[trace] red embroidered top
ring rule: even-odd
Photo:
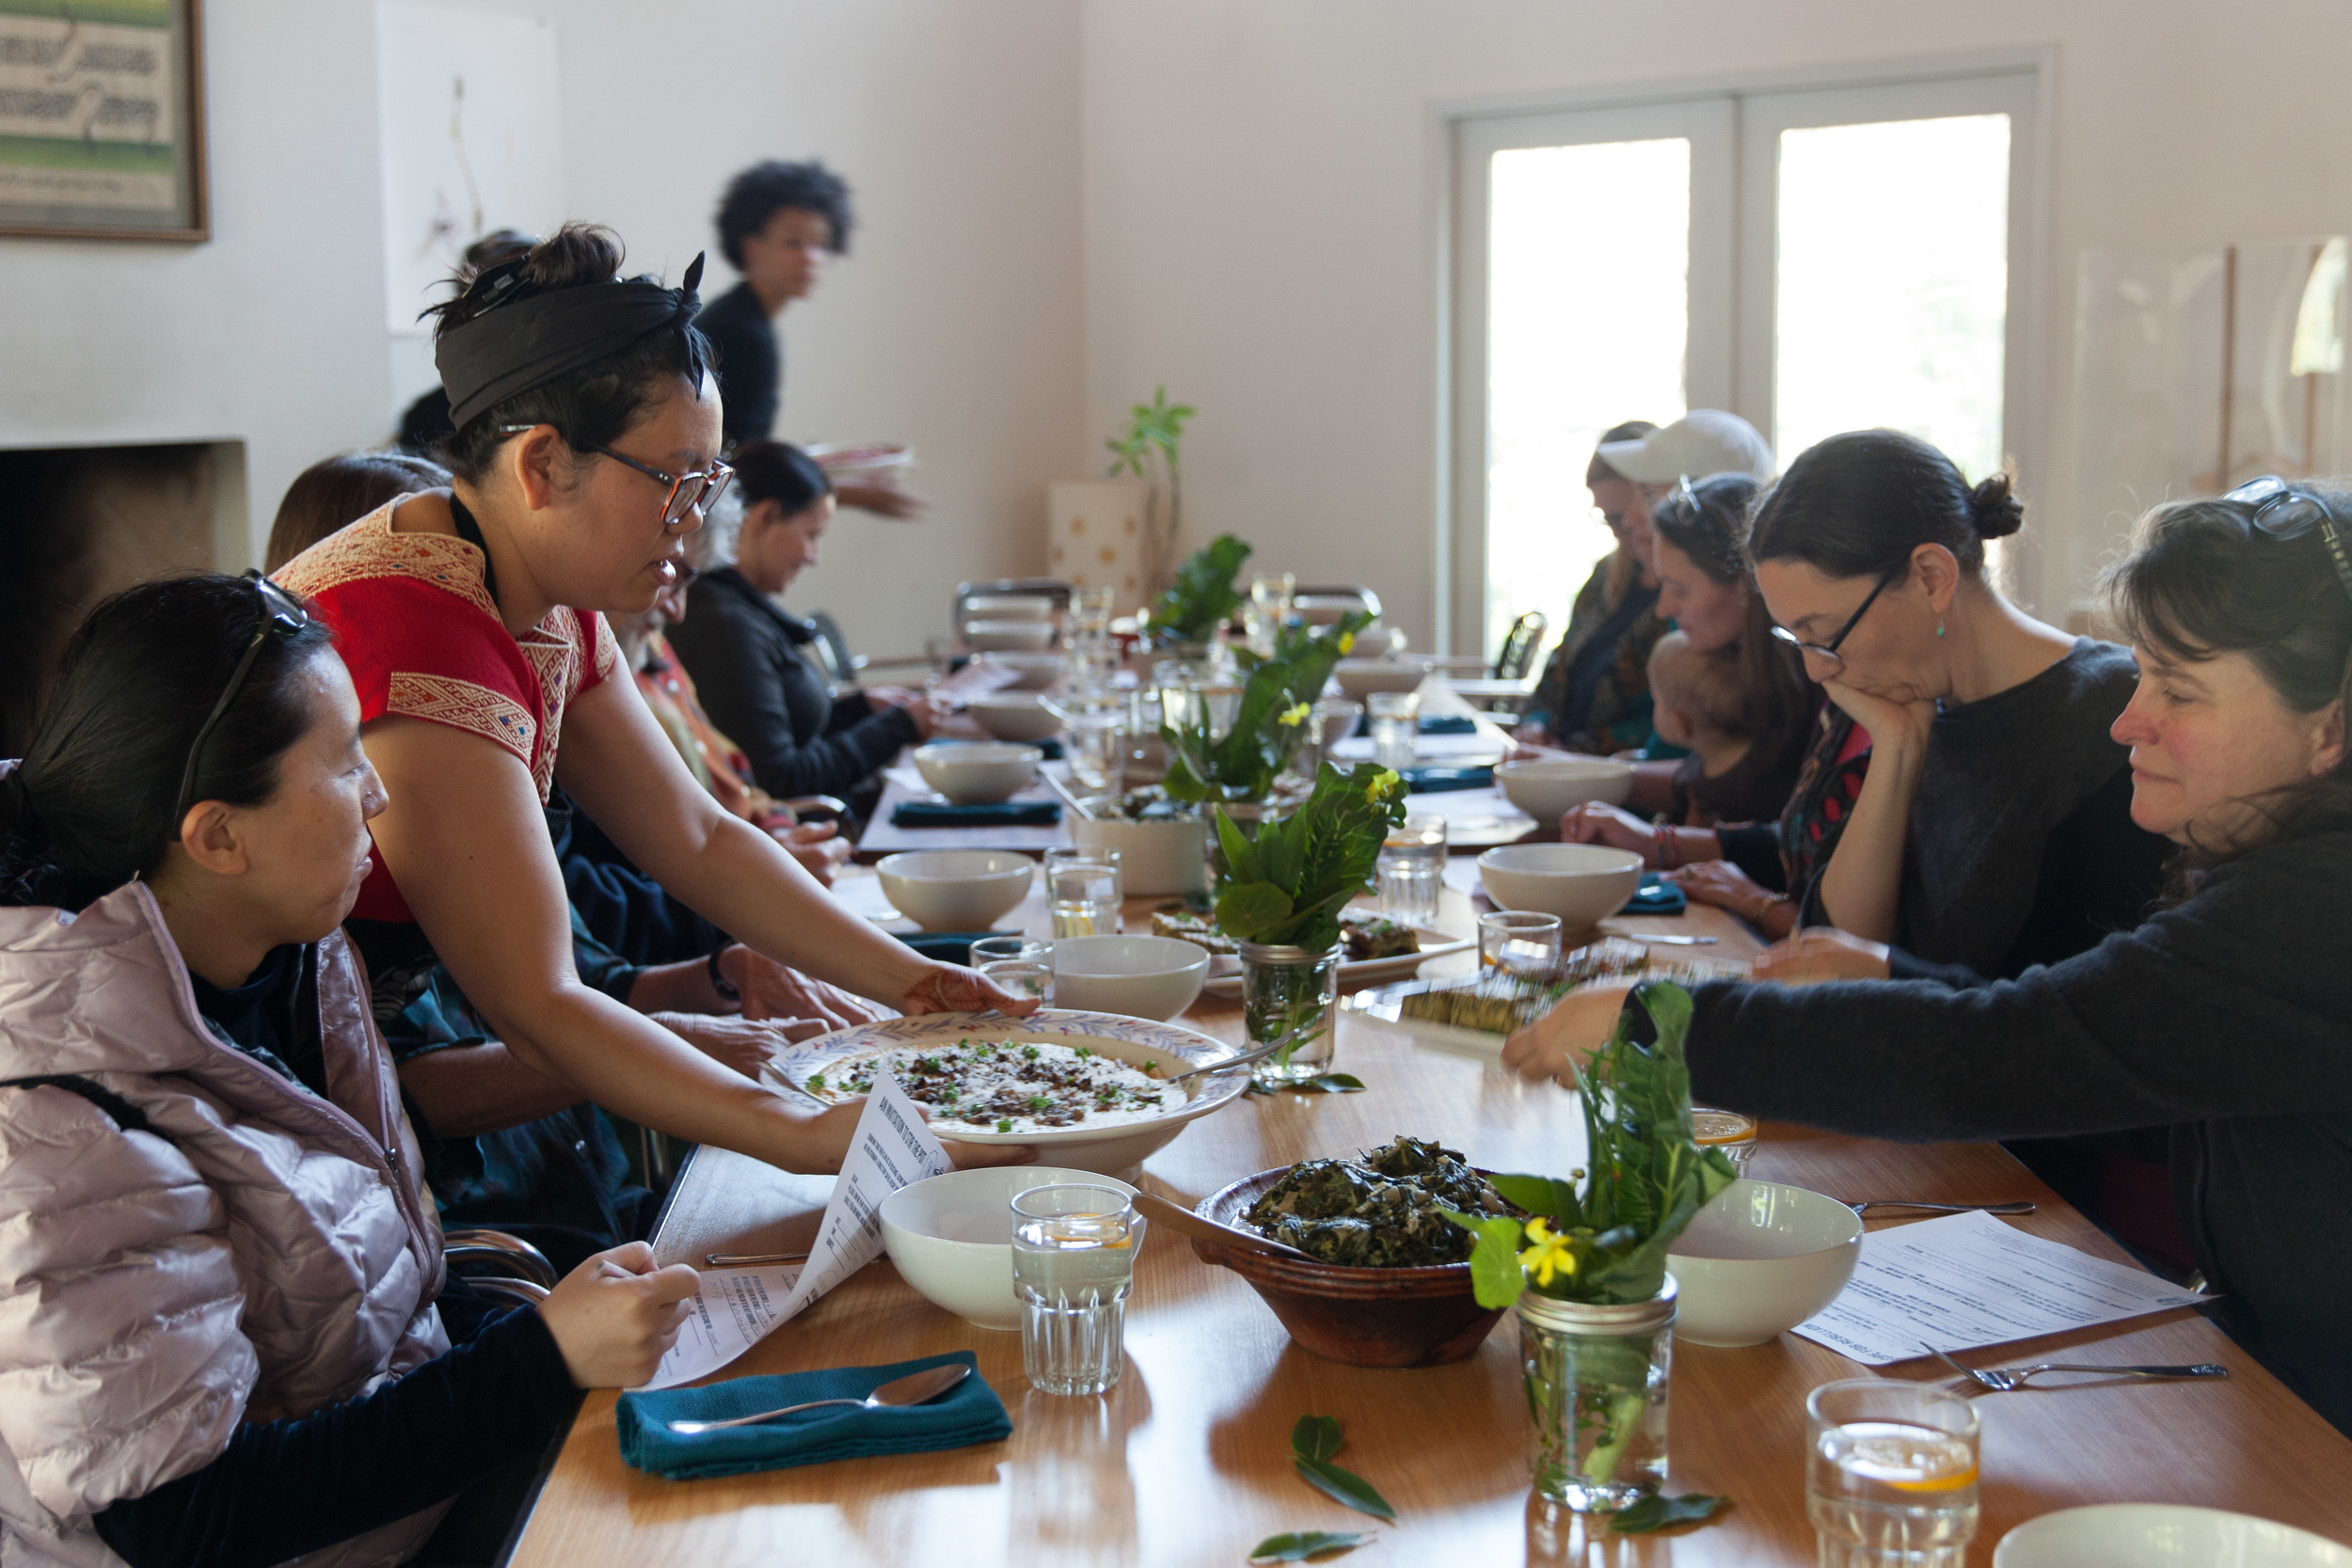
[[[551,790],[563,715],[570,700],[607,678],[617,665],[616,641],[600,614],[560,606],[519,639],[507,631],[484,583],[485,558],[474,546],[447,535],[392,531],[392,511],[410,498],[404,495],[301,553],[278,571],[275,580],[309,600],[312,612],[330,626],[358,694],[363,724],[388,715],[421,719],[483,736],[529,767],[542,800]],[[377,853],[353,913],[358,919],[410,922],[413,916]]]

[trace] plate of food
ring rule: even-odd
[[[1343,995],[1340,1006],[1361,1022],[1407,1036],[1435,1049],[1495,1058],[1510,1034],[1538,1019],[1572,989],[1594,980],[1633,978],[1667,980],[1687,986],[1712,980],[1747,978],[1746,966],[1713,960],[1660,959],[1642,942],[1611,937],[1565,955],[1557,969],[1532,974],[1486,969],[1475,974],[1428,982],[1407,982]]]
[[[888,1020],[835,1032],[785,1052],[768,1069],[771,1077],[820,1102],[836,1103],[868,1093],[879,1072],[889,1071],[911,1099],[930,1112],[931,1131],[945,1141],[1038,1147],[1051,1164],[1121,1176],[1178,1135],[1188,1122],[1222,1107],[1247,1091],[1248,1070],[1208,1073],[1173,1084],[1169,1076],[1241,1054],[1235,1047],[1182,1026],[1104,1013],[1044,1009],[1024,1020],[993,1013],[935,1014]]]
[[[1454,937],[1431,927],[1412,927],[1383,917],[1371,909],[1350,909],[1342,914],[1343,942],[1346,949],[1337,976],[1342,990],[1354,990],[1412,977],[1430,959],[1473,948],[1473,940]],[[1210,994],[1230,1000],[1240,996],[1239,960],[1234,941],[1218,930],[1209,918],[1181,902],[1162,906],[1152,916],[1152,933],[1197,942],[1212,954],[1209,976],[1202,989]]]

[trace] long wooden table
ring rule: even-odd
[[[1804,1493],[1804,1397],[1818,1384],[1873,1372],[1792,1334],[1749,1350],[1675,1347],[1669,1490],[1728,1494],[1734,1504],[1712,1524],[1662,1536],[1619,1537],[1532,1497],[1523,1450],[1527,1419],[1509,1321],[1467,1363],[1424,1371],[1349,1369],[1306,1355],[1237,1276],[1199,1262],[1180,1237],[1156,1234],[1139,1258],[1122,1383],[1100,1399],[1052,1398],[1027,1387],[1017,1335],[979,1331],[924,1301],[879,1259],[721,1375],[884,1363],[968,1347],[1013,1416],[1011,1438],[987,1447],[677,1483],[629,1470],[617,1455],[612,1393],[589,1395],[512,1557],[528,1568],[773,1568],[774,1564],[1239,1565],[1255,1544],[1283,1530],[1372,1528],[1377,1554],[1351,1560],[1402,1564],[1808,1564],[1815,1560]],[[2352,1445],[2192,1310],[2180,1310],[1981,1353],[1979,1365],[2016,1365],[2064,1349],[2113,1363],[2225,1362],[2231,1382],[2052,1388],[1977,1397],[1983,1422],[1982,1527],[1970,1560],[1984,1564],[2004,1531],[2051,1510],[2112,1500],[2188,1503],[2249,1512],[2352,1542]],[[1401,1132],[1438,1137],[1490,1167],[1562,1170],[1574,1100],[1474,1059],[1431,1052],[1348,1022],[1338,1064],[1367,1083],[1362,1094],[1250,1097],[1194,1125],[1146,1164],[1142,1185],[1186,1206],[1236,1177],[1309,1157],[1349,1153]],[[1900,1146],[1767,1124],[1750,1175],[1858,1198],[2037,1202],[2026,1231],[2121,1261],[2123,1252],[1995,1146]],[[688,1167],[656,1243],[664,1262],[806,1242],[831,1185],[707,1148]],[[1372,1481],[1397,1508],[1394,1528],[1349,1513],[1298,1481],[1287,1461],[1290,1426],[1304,1413],[1339,1417],[1347,1437],[1340,1462]],[[1716,933],[1707,956],[1743,957],[1756,943],[1738,921],[1703,906],[1677,919],[1622,919],[1613,927]],[[1203,998],[1186,1022],[1228,1040],[1242,1037],[1238,1006]],[[1943,1368],[1909,1362],[1881,1375],[1939,1381]],[[1442,925],[1468,922],[1469,901],[1449,891]]]

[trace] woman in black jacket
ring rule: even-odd
[[[1724,982],[1698,987],[1687,1045],[1693,1095],[1708,1102],[1864,1135],[1926,1140],[2036,1137],[2169,1127],[2174,1210],[2232,1334],[2338,1426],[2352,1432],[2352,1342],[2341,1332],[2344,1300],[2352,1294],[2352,1215],[2340,1196],[2352,1184],[2352,968],[2343,960],[2352,875],[2352,780],[2344,737],[2352,679],[2352,486],[2259,480],[2217,501],[2173,503],[2150,515],[2137,550],[2111,572],[2108,587],[2139,664],[2138,687],[2113,731],[2129,749],[2133,821],[2178,845],[2170,905],[2079,956],[1984,985],[1835,979],[1886,973],[1884,947],[1836,933],[1807,934],[1777,970],[1832,981],[1805,988]],[[1590,985],[1507,1043],[1503,1059],[1529,1076],[1567,1075],[1611,1030],[1627,988]]]
[[[737,449],[732,457],[743,506],[734,564],[705,573],[690,589],[687,619],[667,630],[668,644],[686,667],[713,722],[745,752],[759,787],[779,798],[822,793],[849,795],[904,747],[931,736],[943,715],[932,700],[918,691],[884,688],[834,697],[808,650],[818,636],[814,626],[787,613],[773,599],[819,557],[819,543],[835,509],[832,486],[822,468],[799,448],[760,440]]]

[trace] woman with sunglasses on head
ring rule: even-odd
[[[818,635],[814,626],[783,610],[775,599],[819,559],[820,543],[835,514],[834,488],[822,468],[803,451],[784,443],[761,440],[738,447],[732,455],[741,515],[733,538],[717,547],[728,560],[698,577],[687,594],[687,615],[669,628],[666,640],[691,675],[712,721],[742,749],[756,785],[777,796],[856,794],[902,748],[931,736],[946,715],[931,697],[905,689],[877,689],[834,696],[809,653]]]
[[[634,1243],[589,1259],[535,1308],[508,1312],[443,1272],[441,1232],[359,965],[337,928],[368,875],[369,823],[387,800],[361,745],[358,703],[326,629],[274,586],[208,576],[137,587],[99,606],[65,649],[26,756],[0,770],[0,1559],[13,1564],[134,1564],[403,1561],[419,1551],[458,1492],[538,1453],[573,1411],[575,1388],[640,1383],[674,1339],[696,1277]],[[486,1560],[469,1546],[443,1533],[433,1560]]]
[[[2352,775],[2344,743],[2352,666],[2352,490],[2341,480],[2289,487],[2272,480],[2220,499],[2162,506],[2142,524],[2136,551],[2108,574],[2109,601],[2135,646],[2137,684],[2112,734],[2128,750],[2132,820],[2178,847],[2166,907],[2083,953],[2008,980],[1962,989],[1928,982],[1785,986],[1730,983],[1698,986],[1687,1046],[1693,1096],[1709,1103],[1856,1134],[1914,1140],[2031,1138],[2150,1128],[2169,1134],[2171,1205],[2230,1332],[2338,1426],[2352,1431],[2352,1347],[2341,1322],[2352,1281],[2352,979],[2342,935],[2352,921]],[[1564,1075],[1613,1027],[1626,987],[1590,986],[1506,1044],[1504,1059],[1528,1076]],[[1884,958],[1855,939],[1837,939],[1860,974],[1883,973]]]
[[[838,907],[766,832],[726,813],[690,776],[620,667],[604,612],[637,615],[683,567],[682,539],[726,483],[718,397],[693,318],[698,265],[676,291],[644,278],[617,280],[621,249],[608,230],[569,226],[521,258],[466,279],[460,295],[439,309],[436,350],[456,432],[441,448],[453,485],[398,499],[297,557],[279,574],[335,630],[359,695],[368,755],[389,787],[393,803],[373,825],[375,856],[351,927],[376,975],[405,974],[437,958],[524,1075],[666,1132],[808,1171],[836,1169],[855,1123],[854,1105],[817,1113],[703,1056],[664,1028],[582,984],[572,967],[569,917],[540,808],[556,782],[668,893],[755,950],[899,1010],[1033,1009],[966,970],[931,962]],[[998,1150],[958,1145],[960,1162],[1003,1163]]]

